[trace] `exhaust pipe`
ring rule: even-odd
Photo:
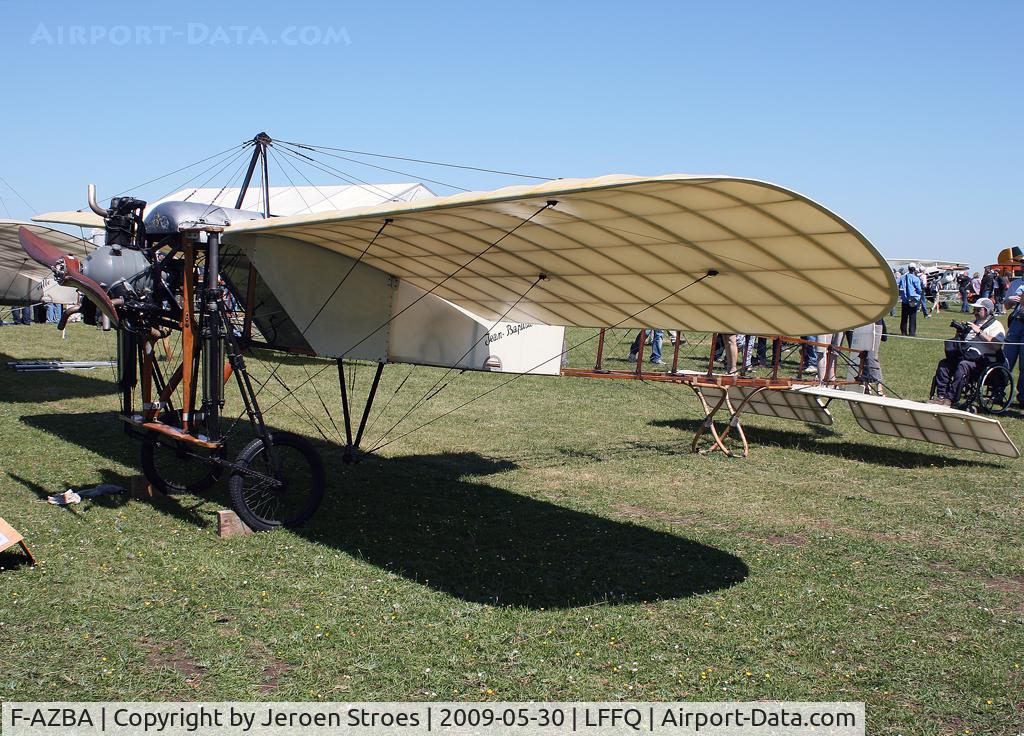
[[[99,206],[96,199],[95,189],[95,185],[90,183],[87,188],[88,196],[88,203],[91,210],[98,215],[105,218],[109,217],[109,210]]]

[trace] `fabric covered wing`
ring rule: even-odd
[[[433,293],[486,318],[566,326],[659,326],[688,330],[800,335],[825,333],[875,321],[885,313],[897,295],[890,268],[865,237],[833,213],[802,196],[772,184],[730,177],[671,175],[651,178],[614,176],[585,180],[558,180],[532,187],[514,187],[488,192],[240,224],[227,229],[224,241],[245,249],[263,234],[298,239],[351,257]],[[344,273],[317,273],[309,278],[340,280]],[[688,287],[711,270],[718,274]],[[530,288],[542,273],[547,279]]]
[[[100,216],[90,211],[77,210],[75,211],[62,211],[52,212],[36,215],[32,217],[33,222],[70,225],[70,226],[99,229],[104,229],[104,219]]]
[[[1018,449],[997,420],[944,406],[913,401],[868,395],[857,392],[817,386],[809,386],[796,389],[799,393],[827,399],[836,399],[848,402],[856,420],[862,429],[871,433],[894,436],[1012,458],[1021,457]]]

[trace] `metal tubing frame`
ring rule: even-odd
[[[344,373],[344,358],[337,358],[337,363],[341,393],[342,404],[346,434],[347,449],[353,447],[350,409]]]
[[[378,389],[381,376],[385,365],[384,361],[378,361],[373,381],[366,400],[354,441],[352,435],[352,424],[349,400],[344,373],[344,358],[338,358],[337,360],[347,443],[343,456],[345,463],[354,463],[358,458],[358,451],[374,400]]]
[[[366,425],[372,404],[374,400],[379,384],[380,378],[385,365],[385,362],[378,362],[375,374],[362,416],[355,440],[355,448],[359,447]]]

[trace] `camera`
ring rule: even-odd
[[[969,331],[970,327],[968,323],[954,320],[950,322],[950,327],[954,328],[958,333],[965,333]]]

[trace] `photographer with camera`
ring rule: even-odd
[[[975,321],[968,323],[953,321],[949,325],[956,330],[956,341],[946,341],[946,357],[938,364],[935,374],[935,393],[930,403],[950,406],[958,400],[961,391],[968,380],[979,375],[981,370],[999,353],[1005,334],[1004,326],[993,316],[994,306],[991,299],[983,298],[971,304]]]

